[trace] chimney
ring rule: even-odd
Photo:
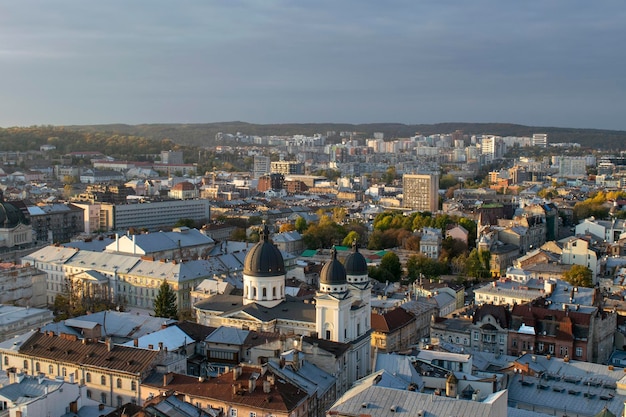
[[[263,380],[263,392],[267,394],[268,393],[270,393],[271,389],[271,385],[272,385],[270,381],[269,380],[265,380],[264,382]]]
[[[298,371],[300,368],[300,360],[299,351],[295,350],[293,354],[293,361],[292,365],[295,371]]]
[[[105,344],[106,342],[107,351],[110,352],[113,350],[113,345],[111,339],[112,338],[107,338]]]
[[[163,342],[159,342],[158,344],[159,350],[163,350]]]
[[[133,339],[133,343],[134,347],[138,347],[138,339]]]
[[[171,383],[174,377],[174,374],[171,372],[169,372],[163,375],[163,386],[165,387],[169,385],[169,383]]]
[[[256,387],[256,377],[251,376],[249,379],[249,393],[254,393],[254,391]]]

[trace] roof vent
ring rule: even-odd
[[[368,402],[363,402],[361,405],[362,408],[368,408],[369,404]]]
[[[395,412],[394,413],[399,411],[399,406],[394,404],[394,405],[391,406],[390,409],[391,412]]]

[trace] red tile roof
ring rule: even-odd
[[[169,374],[169,382],[164,387],[162,375],[156,375],[159,382],[154,383],[144,382],[142,386],[151,387],[162,392],[170,390],[196,398],[204,398],[208,400],[215,400],[237,405],[243,405],[248,407],[271,411],[290,412],[297,408],[307,397],[307,393],[296,386],[284,380],[270,372],[260,375],[259,367],[251,367],[243,366],[241,375],[235,380],[233,374],[235,370],[201,382],[197,378],[179,374]],[[249,389],[249,381],[253,374],[257,374],[256,385],[252,393]],[[270,386],[269,392],[264,392],[264,381],[270,381],[273,377],[274,382]]]
[[[371,327],[373,331],[388,333],[403,327],[416,320],[415,316],[402,308],[396,308],[382,315],[375,313],[371,313]]]

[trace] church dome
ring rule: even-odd
[[[366,260],[364,256],[358,251],[358,245],[355,240],[352,245],[352,251],[346,258],[344,263],[347,276],[348,275],[364,275],[368,273],[368,269]]]
[[[337,252],[334,246],[331,250],[331,260],[326,263],[322,268],[320,274],[320,284],[329,285],[341,285],[346,284],[346,270],[341,262],[337,258]]]
[[[250,276],[265,277],[279,276],[285,274],[284,261],[281,253],[275,245],[269,241],[269,230],[266,224],[260,234],[260,239],[258,243],[249,250],[244,262],[244,268],[243,273]]]
[[[12,228],[16,227],[19,223],[25,224],[29,223],[25,217],[21,210],[12,204],[0,200],[0,228]]]

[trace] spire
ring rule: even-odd
[[[268,242],[269,240],[269,229],[264,219],[263,224],[263,226],[260,232],[260,241],[264,242]]]

